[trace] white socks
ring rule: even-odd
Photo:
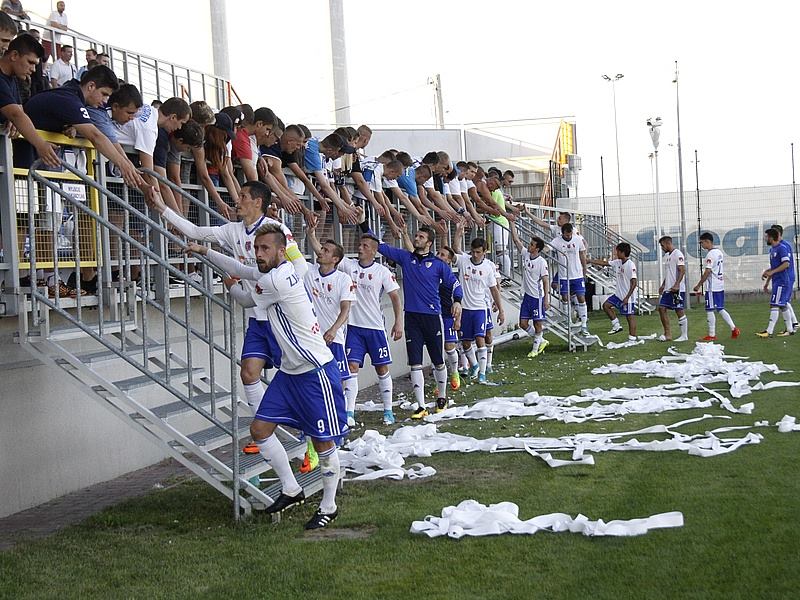
[[[265,393],[265,387],[262,382],[259,380],[255,382],[243,385],[246,401],[252,412],[251,415],[254,416]]]
[[[434,376],[437,386],[437,398],[446,398],[447,374],[447,369],[444,364],[438,366],[434,366],[433,371]]]
[[[770,312],[770,316],[768,325],[766,330],[770,335],[773,334],[776,325],[778,321],[779,311],[779,307],[771,307]]]
[[[721,309],[723,310],[718,311],[719,315],[730,328],[733,332],[736,326],[732,318],[726,309]]]
[[[484,347],[478,348],[476,352],[477,356],[477,361],[479,365],[479,375],[484,376],[486,371],[487,359],[487,349],[484,345]]]
[[[786,307],[787,309],[790,313],[792,321],[793,324],[798,322],[797,319],[796,315],[792,306],[791,303],[787,303]]]
[[[455,348],[446,351],[446,360],[448,369],[451,374],[457,372],[458,368],[458,363],[459,359],[458,354]]]
[[[794,327],[793,323],[792,314],[788,307],[784,307],[782,311],[781,310],[787,332],[791,332],[794,331]]]
[[[493,341],[492,343],[488,343],[486,344],[487,352],[487,369],[491,369],[492,367],[493,349]]]
[[[588,323],[588,312],[586,302],[582,303],[578,303],[576,308],[582,327],[586,328]]]
[[[621,328],[621,324],[620,323],[619,318],[616,317],[611,320],[611,322],[612,328],[615,329]]]
[[[288,456],[283,446],[274,434],[263,440],[255,441],[261,454],[277,475],[281,482],[282,486],[282,492],[289,496],[295,496],[301,492],[302,488],[297,482],[289,462]]]
[[[473,343],[470,348],[464,351],[468,361],[470,368],[473,368],[478,362],[476,355],[475,345]]]
[[[378,383],[384,410],[392,410],[393,382],[390,372],[387,371],[386,375],[378,375]],[[355,376],[350,379],[355,379]]]
[[[415,410],[420,407],[425,407],[424,392],[424,378],[421,366],[411,368],[410,376],[415,400],[412,406]]]
[[[682,338],[688,338],[688,317],[685,315],[678,319],[679,324]]]
[[[710,311],[706,311],[708,326],[708,336],[712,337],[716,337],[716,320],[714,310]]]
[[[534,353],[538,352],[539,348],[540,348],[543,338],[543,333],[535,333],[534,336],[534,341],[532,350]]]
[[[324,514],[331,514],[336,512],[337,507],[335,502],[335,498],[340,474],[340,462],[336,445],[329,449],[318,453],[320,471],[322,475],[323,491],[323,496],[320,505],[320,511]]]
[[[359,389],[357,373],[355,375],[351,377],[343,382],[344,392],[346,403],[346,411],[355,413],[355,405]]]

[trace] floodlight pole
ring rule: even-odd
[[[603,156],[600,157],[601,177],[601,187],[602,209],[602,213],[605,226],[607,227],[608,223],[607,218],[606,197],[605,193],[604,170],[604,161]]]
[[[698,258],[700,275],[702,278],[703,268],[703,263],[701,253],[700,241],[701,229],[701,205],[700,200],[699,177],[699,168],[698,166],[699,162],[697,149],[694,150],[695,162],[696,188],[697,210],[697,232],[698,254]]]
[[[616,155],[616,161],[618,184],[618,199],[619,235],[623,236],[623,225],[622,216],[623,212],[622,208],[621,191],[621,183],[618,134],[617,113],[615,89],[615,83],[624,77],[624,75],[618,72],[613,78],[607,75],[602,75],[603,79],[611,83],[612,89],[613,110],[614,118],[615,141]]]
[[[688,260],[688,252],[687,233],[685,216],[684,193],[682,166],[682,156],[681,145],[680,122],[679,88],[678,73],[678,62],[676,59],[675,64],[675,77],[673,81],[676,86],[676,101],[677,123],[677,144],[680,206],[681,226],[681,249],[686,260]],[[687,308],[691,308],[690,294],[687,294]]]
[[[660,134],[660,128],[662,121],[660,117],[647,119],[647,121],[654,150],[655,174],[655,220],[656,224],[655,239],[655,247],[658,249],[659,241],[663,234],[661,225],[660,204],[659,170],[658,167],[658,149]],[[658,264],[659,268],[659,282],[663,282],[663,263],[659,256]]]

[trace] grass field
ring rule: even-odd
[[[260,516],[236,526],[231,522],[229,502],[205,485],[192,481],[115,507],[46,540],[24,544],[0,556],[0,597],[7,598],[498,598],[790,598],[798,595],[797,561],[800,556],[800,433],[780,434],[775,427],[758,429],[764,441],[720,457],[700,458],[681,453],[611,452],[595,455],[596,465],[553,469],[524,453],[437,454],[429,458],[407,460],[435,466],[437,474],[429,479],[346,483],[339,496],[340,516],[329,536],[309,537],[301,528],[316,507],[316,500],[275,524]],[[591,519],[628,519],[676,510],[684,512],[684,528],[659,530],[637,538],[589,538],[569,533],[434,540],[409,534],[410,523],[470,497],[485,504],[507,500],[519,504],[521,519],[552,512],[583,513]],[[532,390],[564,396],[588,387],[654,385],[661,381],[628,375],[592,376],[591,367],[662,356],[668,346],[654,342],[630,349],[569,354],[555,343],[538,360],[527,360],[528,340],[509,344],[495,351],[495,377],[507,382],[501,389],[470,386],[456,397],[459,403],[501,394],[516,396]],[[498,421],[445,421],[439,429],[480,437],[528,432],[551,436],[583,432],[622,431],[714,413],[729,414],[719,408],[627,417],[622,421],[570,425],[522,418]],[[730,311],[744,333],[738,341],[721,338],[728,352],[779,365],[794,372],[763,379],[798,380],[800,336],[759,340],[752,333],[766,325],[767,303],[731,305]],[[707,421],[681,429],[693,433],[726,425],[751,425],[758,420],[778,421],[784,414],[800,416],[800,394],[795,387],[756,393],[733,403],[756,402],[753,415],[733,415],[729,421]],[[705,315],[698,309],[690,311],[690,338],[705,336]],[[661,330],[656,315],[640,319],[640,335]],[[366,414],[367,427],[391,431],[378,423],[380,413]],[[606,332],[609,321],[594,315],[592,329]],[[694,342],[680,345],[688,351]]]

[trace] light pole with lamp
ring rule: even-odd
[[[655,238],[655,245],[658,254],[659,278],[659,286],[663,280],[663,265],[660,254],[658,240],[662,237],[663,233],[661,225],[660,204],[659,174],[658,163],[658,149],[660,134],[660,128],[662,121],[661,117],[648,118],[646,123],[649,128],[651,138],[654,150],[655,176],[655,219],[656,223]]]
[[[622,73],[618,73],[612,77],[605,74],[602,75],[603,79],[611,83],[612,89],[612,94],[614,117],[615,140],[616,152],[616,161],[618,185],[619,236],[622,236],[622,212],[620,167],[618,133],[617,116],[615,87],[615,83],[624,77]]]

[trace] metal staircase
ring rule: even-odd
[[[545,322],[545,330],[563,340],[571,352],[581,348],[585,351],[600,339],[593,335],[582,335],[579,330],[580,324],[573,320],[571,306],[567,307],[562,306],[561,297],[551,288],[547,291],[550,295],[550,307],[547,311],[547,318]],[[523,297],[523,274],[521,257],[516,253],[516,248],[510,243],[508,249],[511,253],[512,266],[511,277],[501,284],[500,293],[508,301],[516,305],[521,305]],[[566,256],[547,245],[550,250],[547,256],[550,272],[556,272],[558,263],[564,264]],[[527,223],[518,220],[516,224],[518,233],[525,239],[539,234],[531,230]]]
[[[94,201],[78,199],[32,168],[28,176],[29,215],[35,215],[40,190],[51,190],[83,226],[73,228],[71,261],[50,260],[56,281],[67,271],[77,274],[96,268],[98,301],[88,302],[86,297],[65,298],[36,285],[21,289],[18,341],[36,359],[62,370],[77,387],[232,501],[235,518],[269,506],[280,491],[280,483],[261,489],[258,478],[270,468],[259,454],[245,455],[240,452],[240,440],[247,437],[251,418],[240,415],[249,411],[237,392],[238,370],[238,336],[241,331],[241,312],[229,302],[223,286],[214,283],[212,265],[202,259],[190,259],[176,252],[182,240],[128,201],[138,192],[124,187],[121,197],[91,177],[65,163],[69,176],[85,185]],[[280,427],[277,432],[290,458],[302,458],[306,443]],[[308,497],[322,488],[319,469],[297,478]],[[37,271],[37,254],[48,255],[38,242],[30,244],[29,263],[31,274]],[[29,219],[29,238],[36,241],[43,235]],[[97,249],[95,257],[80,254],[87,248]],[[189,274],[194,266],[202,273],[202,280]],[[57,247],[48,256],[59,256]],[[175,185],[174,192],[186,194]]]
[[[598,218],[591,218],[587,215],[576,215],[577,225],[588,246],[588,253],[594,257],[605,258],[612,255],[613,249],[618,243],[625,242],[629,243],[631,247],[631,258],[634,262],[640,275],[638,283],[638,309],[640,314],[653,312],[656,308],[648,299],[648,292],[644,285],[643,261],[641,259],[641,251],[637,244],[623,238],[615,231],[609,228]],[[614,293],[616,286],[615,278],[606,268],[588,264],[587,269],[587,276],[599,286]],[[547,241],[552,237],[551,232],[533,220],[527,219],[521,224],[530,234],[538,236]]]

